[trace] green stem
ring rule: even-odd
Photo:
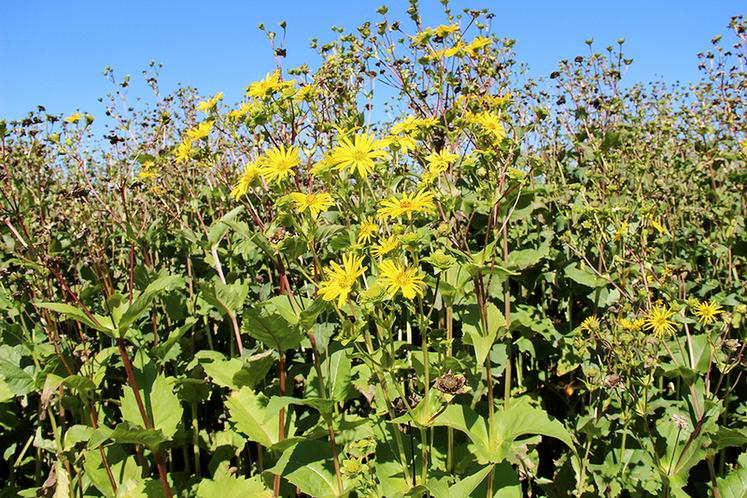
[[[393,432],[399,455],[400,463],[402,467],[405,481],[409,485],[411,481],[409,469],[407,463],[407,459],[400,432],[399,425],[393,427]],[[388,390],[387,383],[384,375],[379,368],[375,368],[374,370],[382,390],[385,402],[390,419],[396,418],[389,395]],[[374,349],[370,333],[367,328],[364,328],[364,337],[368,354],[373,357]],[[405,398],[404,402],[407,406],[407,401]]]
[[[201,475],[201,464],[200,459],[199,436],[199,423],[197,411],[197,403],[191,403],[192,433],[192,439],[194,459],[195,469],[196,474],[199,478]]]
[[[421,484],[425,486],[427,485],[428,467],[428,453],[427,436],[427,432],[425,428],[420,428],[421,442]]]

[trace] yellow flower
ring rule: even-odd
[[[260,175],[268,181],[275,181],[279,182],[289,176],[294,175],[293,168],[300,163],[299,151],[298,147],[281,145],[266,152],[258,161],[260,167],[259,170]]]
[[[208,112],[212,109],[216,107],[218,101],[223,100],[223,92],[218,92],[215,96],[210,99],[206,101],[200,102],[197,107],[198,110],[204,112]]]
[[[186,136],[190,141],[196,141],[207,137],[209,134],[213,126],[213,121],[208,120],[201,123],[195,127],[187,131]]]
[[[436,51],[436,50],[432,51],[431,58],[436,59],[453,57],[459,54],[462,50],[466,48],[465,44],[459,40],[454,46]]]
[[[495,140],[501,140],[507,135],[502,125],[498,114],[490,111],[482,112],[474,116],[474,122],[482,127],[487,133],[492,135]]]
[[[622,318],[619,320],[619,324],[624,330],[631,331],[639,330],[643,324],[640,319],[632,320],[632,321],[626,318]]]
[[[299,192],[295,192],[290,195],[300,213],[303,213],[307,208],[315,218],[319,213],[326,211],[330,206],[334,205],[334,201],[330,194],[325,192],[317,194],[311,193],[306,194]]]
[[[695,306],[695,313],[699,321],[705,325],[716,321],[717,315],[723,313],[723,309],[718,303],[712,302],[701,302]]]
[[[70,123],[77,123],[82,118],[82,114],[79,112],[74,114],[73,114],[63,119],[67,122]]]
[[[264,98],[276,92],[295,84],[295,80],[286,81],[286,82],[281,81],[281,75],[279,70],[272,73],[268,73],[264,79],[260,81],[252,83],[247,90],[247,95],[251,97]]]
[[[667,307],[656,305],[655,304],[645,318],[645,328],[648,330],[653,330],[656,337],[661,338],[665,336],[670,335],[675,332],[674,322],[669,319],[673,316],[674,312]]]
[[[439,174],[447,170],[450,165],[459,157],[458,155],[443,149],[439,152],[435,152],[428,155],[425,159],[428,164],[428,171],[435,175]]]
[[[622,239],[627,235],[629,227],[629,223],[627,222],[623,222],[619,228],[616,231],[614,235],[612,240],[614,241],[618,241]]]
[[[656,229],[659,234],[663,234],[665,233],[665,229],[659,222],[652,218],[650,221],[651,226],[652,226]]]
[[[374,161],[385,158],[387,154],[384,149],[388,146],[386,140],[376,140],[373,135],[363,134],[357,134],[352,141],[346,137],[340,138],[340,144],[331,152],[331,163],[339,170],[350,168],[358,173],[361,177],[366,176],[373,172],[374,168]]]
[[[411,150],[413,150],[418,146],[416,141],[413,137],[405,135],[407,136],[388,136],[387,138],[383,139],[387,144],[391,146],[393,145],[399,148],[403,154],[407,154]]]
[[[353,476],[363,471],[364,470],[363,466],[358,458],[354,457],[347,459],[343,460],[341,467],[341,471],[343,474]]]
[[[301,87],[296,93],[293,98],[295,102],[310,101],[314,99],[318,92],[318,88],[316,84],[308,84]]]
[[[381,257],[397,248],[401,244],[399,239],[396,235],[392,235],[388,237],[380,240],[378,244],[374,247],[373,252],[377,257]]]
[[[459,26],[455,24],[449,25],[441,25],[433,29],[434,34],[439,38],[443,38],[450,34],[455,33],[459,31]]]
[[[434,117],[426,118],[418,118],[414,116],[408,116],[407,118],[393,125],[390,131],[391,135],[408,134],[418,131],[422,128],[426,128],[434,126],[438,123],[438,119]]]
[[[582,323],[580,327],[581,331],[588,332],[594,332],[598,331],[600,327],[600,323],[599,319],[595,316],[590,316],[585,319]]]
[[[190,159],[192,152],[192,141],[186,139],[178,145],[175,150],[175,157],[178,163],[182,163],[186,162]]]
[[[379,281],[386,289],[390,297],[394,297],[396,293],[401,291],[402,295],[407,299],[412,299],[417,295],[423,296],[424,292],[424,276],[418,268],[411,267],[389,260],[381,262]]]
[[[490,45],[494,42],[490,39],[482,36],[477,36],[471,43],[464,47],[467,54],[471,56],[475,56],[477,51]]]
[[[234,121],[238,120],[246,115],[251,112],[254,106],[251,102],[245,102],[237,109],[231,111],[226,115],[227,119]]]
[[[382,201],[382,207],[378,209],[377,215],[383,219],[394,218],[404,215],[411,221],[413,213],[427,213],[435,211],[435,207],[433,201],[433,193],[422,191],[415,194],[404,193],[401,198],[394,197]]]
[[[343,255],[343,265],[341,266],[335,262],[331,262],[327,280],[320,285],[319,289],[319,293],[325,301],[332,301],[337,299],[337,306],[342,307],[345,303],[357,278],[363,274],[367,268],[362,265],[363,257],[357,257],[352,254]]]
[[[230,193],[231,196],[237,200],[248,192],[248,190],[251,185],[259,176],[259,169],[256,162],[249,162],[246,166],[239,180]]]
[[[371,237],[378,232],[378,227],[376,223],[371,220],[371,218],[367,217],[361,222],[358,233],[357,240],[358,244],[366,243],[366,244],[370,243]]]
[[[142,166],[142,168],[138,175],[139,179],[144,180],[156,177],[158,176],[158,172],[155,166],[153,161],[145,161]]]

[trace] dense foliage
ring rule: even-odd
[[[747,23],[738,16],[700,57],[703,79],[690,86],[664,84],[622,85],[628,61],[619,44],[565,61],[546,79],[533,79],[516,62],[512,41],[492,35],[487,11],[445,12],[445,25],[424,27],[414,2],[401,23],[380,8],[381,18],[327,44],[313,42],[321,57],[317,68],[284,69],[282,36],[266,30],[279,67],[247,88],[245,101],[226,106],[221,94],[203,100],[189,87],[161,96],[156,63],[143,74],[153,91],[152,103],[133,107],[126,97],[130,82],[106,71],[117,89],[104,104],[112,126],[101,136],[91,115],[50,116],[41,108],[21,121],[1,122],[0,417],[2,496],[419,496],[452,497],[481,496],[742,496],[747,486],[747,392],[743,376],[747,307],[747,121]]]

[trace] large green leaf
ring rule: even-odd
[[[207,302],[211,304],[223,315],[233,316],[237,314],[243,306],[249,291],[249,284],[239,281],[229,284],[225,284],[215,279],[209,286],[205,286],[202,290],[201,295]]]
[[[573,263],[565,267],[564,272],[567,277],[576,282],[587,287],[595,288],[599,287],[603,287],[607,285],[608,281],[598,276],[593,272],[585,268],[579,268],[577,263]]]
[[[30,364],[24,367],[20,367],[24,360],[24,355],[28,361],[30,358],[24,354],[22,346],[11,346],[4,344],[0,346],[0,379],[10,395],[25,395],[33,391],[35,387],[35,366]]]
[[[142,470],[137,464],[134,456],[130,455],[119,445],[113,445],[106,448],[105,453],[113,476],[118,489],[120,488],[139,484],[143,480],[141,476]],[[115,494],[106,471],[102,462],[101,453],[99,449],[91,449],[84,452],[84,468],[85,474],[99,491],[107,498],[115,498]]]
[[[721,498],[743,498],[747,492],[747,452],[743,452],[738,458],[738,467],[733,470],[724,478],[717,478],[718,487],[721,493]]]
[[[160,429],[145,429],[140,426],[134,425],[128,422],[119,423],[109,437],[116,442],[122,444],[141,444],[153,449],[157,449],[159,445],[166,441],[166,439]]]
[[[506,451],[517,438],[527,435],[541,435],[553,437],[565,443],[569,448],[574,449],[572,438],[570,434],[558,420],[551,419],[544,410],[531,406],[528,398],[519,398],[511,401],[509,410],[496,413],[496,426],[497,436]]]
[[[183,284],[181,277],[174,275],[163,275],[152,282],[142,291],[126,309],[119,320],[117,326],[120,335],[123,336],[131,324],[146,312],[149,308],[153,300],[161,293],[175,289]]]
[[[531,406],[526,398],[513,399],[508,410],[495,412],[495,431],[491,438],[489,434],[488,420],[475,412],[467,406],[459,405],[450,405],[436,419],[433,425],[438,426],[447,426],[464,432],[475,446],[474,454],[480,464],[501,463],[510,452],[512,446],[520,436],[541,435],[557,438],[574,450],[573,442],[570,434],[559,421],[550,419],[545,411]]]
[[[208,230],[207,247],[211,248],[220,241],[223,236],[231,227],[231,223],[244,209],[243,205],[240,205],[227,213],[222,217],[213,223]]]
[[[245,386],[254,387],[263,380],[267,372],[274,362],[273,353],[269,351],[243,359],[237,358],[226,359],[222,353],[210,350],[204,350],[196,353],[195,358],[215,384],[235,390]]]
[[[462,321],[462,330],[464,334],[464,342],[472,345],[475,351],[475,355],[478,365],[482,365],[488,356],[493,345],[499,337],[499,331],[506,326],[506,321],[504,316],[493,303],[488,303],[486,310],[486,315],[487,329],[484,325],[477,305],[472,305],[466,306],[460,311],[459,316]]]
[[[244,313],[242,327],[247,333],[267,346],[276,350],[282,353],[287,350],[297,348],[301,343],[303,336],[297,327],[290,326],[284,318],[278,314],[264,314],[255,308],[251,308]]]
[[[272,497],[272,491],[268,490],[258,476],[249,479],[239,475],[229,474],[226,463],[218,467],[213,479],[202,479],[197,490],[197,496],[201,498],[268,498]]]
[[[62,303],[43,302],[36,305],[61,314],[67,319],[71,319],[79,322],[90,328],[111,336],[115,336],[115,328],[110,318],[96,314],[92,314],[93,319],[82,310],[74,306]]]
[[[432,425],[437,426],[447,426],[458,430],[466,434],[472,442],[475,447],[475,455],[480,463],[486,464],[492,461],[493,452],[488,435],[488,425],[486,419],[467,406],[463,405],[449,405],[436,419]]]
[[[159,430],[167,440],[173,437],[182,418],[183,409],[172,385],[162,373],[155,377],[152,383],[144,382],[139,384],[139,391],[148,416],[152,422],[154,430]],[[135,426],[146,427],[144,423],[133,392],[129,386],[124,386],[124,396],[121,399],[121,409],[123,420]]]
[[[239,431],[246,435],[250,441],[254,441],[265,447],[270,447],[279,441],[279,425],[277,413],[268,410],[269,399],[261,393],[255,393],[253,389],[245,387],[237,391],[233,391],[224,404],[228,409],[230,419]]]
[[[527,249],[517,250],[510,252],[508,260],[505,264],[506,267],[513,270],[518,270],[522,271],[536,264],[548,255],[549,250],[549,246],[542,246],[537,249]]]
[[[347,350],[341,349],[326,357],[320,365],[325,385],[326,393],[331,399],[337,402],[344,402],[350,394],[354,392],[351,380],[351,361]],[[322,393],[319,393],[319,387],[316,369],[312,368],[307,378],[306,396],[311,397],[322,397]]]
[[[275,466],[266,472],[282,476],[305,493],[316,498],[330,498],[344,496],[347,490],[339,489],[334,470],[330,446],[328,442],[314,441],[303,441],[285,450]]]

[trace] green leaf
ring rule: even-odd
[[[93,427],[77,424],[69,427],[65,433],[63,440],[63,451],[69,451],[75,447],[78,443],[87,442],[89,441],[94,431]]]
[[[253,308],[246,311],[243,318],[242,330],[246,331],[249,335],[266,345],[282,353],[289,349],[295,349],[300,345],[303,336],[296,327],[290,327],[283,317],[277,314],[264,315],[256,309]]]
[[[744,498],[747,487],[747,452],[743,452],[738,458],[738,467],[733,470],[724,478],[717,478],[718,487],[721,493],[721,498]]]
[[[306,406],[312,407],[321,413],[328,415],[332,413],[334,401],[329,399],[313,398],[304,398],[304,399],[285,396],[275,396],[271,397],[267,406],[268,413],[267,417],[273,417],[283,408],[291,404]]]
[[[325,384],[326,394],[333,400],[337,402],[344,402],[354,391],[351,379],[351,361],[347,350],[341,349],[326,357],[320,366]],[[312,368],[307,378],[306,396],[319,398],[324,396],[319,391],[318,376],[317,378],[316,369]]]
[[[545,411],[531,406],[526,398],[512,399],[509,410],[495,412],[495,433],[492,438],[489,436],[487,420],[466,406],[458,405],[449,405],[442,414],[437,417],[433,425],[438,426],[447,426],[464,432],[475,446],[474,454],[480,464],[501,463],[509,453],[517,438],[527,435],[542,435],[557,438],[574,450],[572,439],[570,434],[559,421],[550,419]]]
[[[142,383],[138,386],[147,415],[152,422],[154,430],[160,430],[167,440],[172,438],[175,434],[182,417],[183,409],[179,400],[175,393],[172,385],[163,374],[158,374],[152,384]],[[141,428],[145,425],[135,399],[134,393],[129,386],[124,386],[124,396],[121,399],[121,409],[123,420]]]
[[[565,267],[564,272],[567,277],[576,282],[582,285],[593,288],[602,287],[606,286],[608,282],[606,279],[599,277],[593,272],[585,268],[579,268],[577,263],[573,263]]]
[[[0,346],[0,379],[2,379],[9,393],[16,396],[20,396],[28,394],[35,390],[35,378],[34,374],[35,368],[32,364],[22,368],[20,365],[24,362],[24,354],[21,346],[12,347],[6,344]]]
[[[146,312],[149,308],[153,300],[160,294],[183,285],[183,281],[180,276],[172,275],[164,275],[151,282],[135,299],[126,309],[122,315],[117,325],[120,335],[123,336],[131,324]]]
[[[160,359],[164,359],[178,341],[182,338],[184,334],[192,328],[196,321],[195,317],[188,317],[183,325],[177,329],[171,331],[167,339],[157,347],[155,353]]]
[[[79,322],[90,328],[114,337],[115,329],[110,318],[96,314],[92,315],[96,322],[94,321],[83,311],[74,306],[62,303],[43,302],[36,305],[38,306],[61,314],[67,319],[71,319]]]
[[[742,447],[747,446],[747,430],[741,429],[736,429],[720,427],[714,438],[718,450],[728,447]]]
[[[496,413],[496,429],[499,440],[507,452],[509,447],[518,437],[526,435],[541,435],[553,437],[563,442],[573,451],[574,447],[571,435],[558,420],[551,419],[545,411],[530,405],[528,398],[511,399],[510,409]]]
[[[245,386],[254,387],[265,378],[266,373],[275,361],[272,351],[268,351],[242,359],[236,358],[226,359],[224,355],[216,351],[204,350],[196,353],[195,358],[215,384],[235,390]]]
[[[117,425],[114,431],[111,433],[110,438],[120,444],[142,444],[152,449],[157,449],[159,445],[166,441],[166,439],[161,431],[156,429],[145,429],[139,426],[130,424],[129,422],[124,422]]]
[[[113,476],[118,489],[128,483],[140,483],[142,480],[142,470],[136,463],[134,456],[130,455],[119,445],[113,445],[106,448],[105,453]],[[99,491],[107,498],[115,498],[108,475],[103,465],[100,451],[97,449],[92,449],[84,452],[84,468],[85,474]]]
[[[273,474],[282,476],[305,493],[316,498],[330,498],[344,496],[347,490],[339,489],[335,475],[330,446],[328,443],[319,441],[302,441],[284,451],[276,465],[266,471]]]
[[[525,270],[525,269],[535,265],[548,255],[549,250],[549,246],[543,246],[538,249],[525,249],[512,251],[505,266],[513,270]]]
[[[244,209],[244,207],[240,205],[229,212],[212,224],[208,231],[207,247],[211,248],[216,245],[231,226],[229,222],[236,218]]]
[[[269,399],[261,393],[255,393],[252,388],[245,387],[237,391],[233,391],[225,402],[226,407],[228,408],[230,420],[235,424],[237,430],[246,435],[250,441],[254,441],[265,447],[270,447],[279,441],[278,431],[279,427],[276,413],[271,412],[268,408]]]
[[[211,285],[203,288],[201,295],[206,301],[218,309],[221,315],[235,316],[241,310],[245,301],[249,291],[249,284],[238,281],[231,284],[224,284],[218,280],[214,280]]]
[[[493,468],[493,465],[489,465],[469,476],[464,478],[449,488],[449,494],[446,496],[474,496],[472,493],[485,479]]]
[[[487,331],[484,326],[480,314],[478,305],[469,305],[463,308],[459,315],[462,321],[462,330],[464,334],[464,342],[473,346],[478,365],[483,365],[499,335],[499,331],[506,326],[506,321],[504,316],[493,303],[488,303],[486,309]]]
[[[481,464],[486,464],[490,462],[493,454],[488,434],[487,420],[467,406],[451,404],[435,419],[433,426],[447,426],[458,430],[466,434],[475,446],[475,455]]]
[[[268,498],[272,497],[272,491],[267,489],[263,482],[256,476],[252,478],[248,478],[238,475],[229,474],[227,470],[227,465],[221,465],[217,470],[213,479],[202,479],[197,490],[197,496],[203,498]]]

